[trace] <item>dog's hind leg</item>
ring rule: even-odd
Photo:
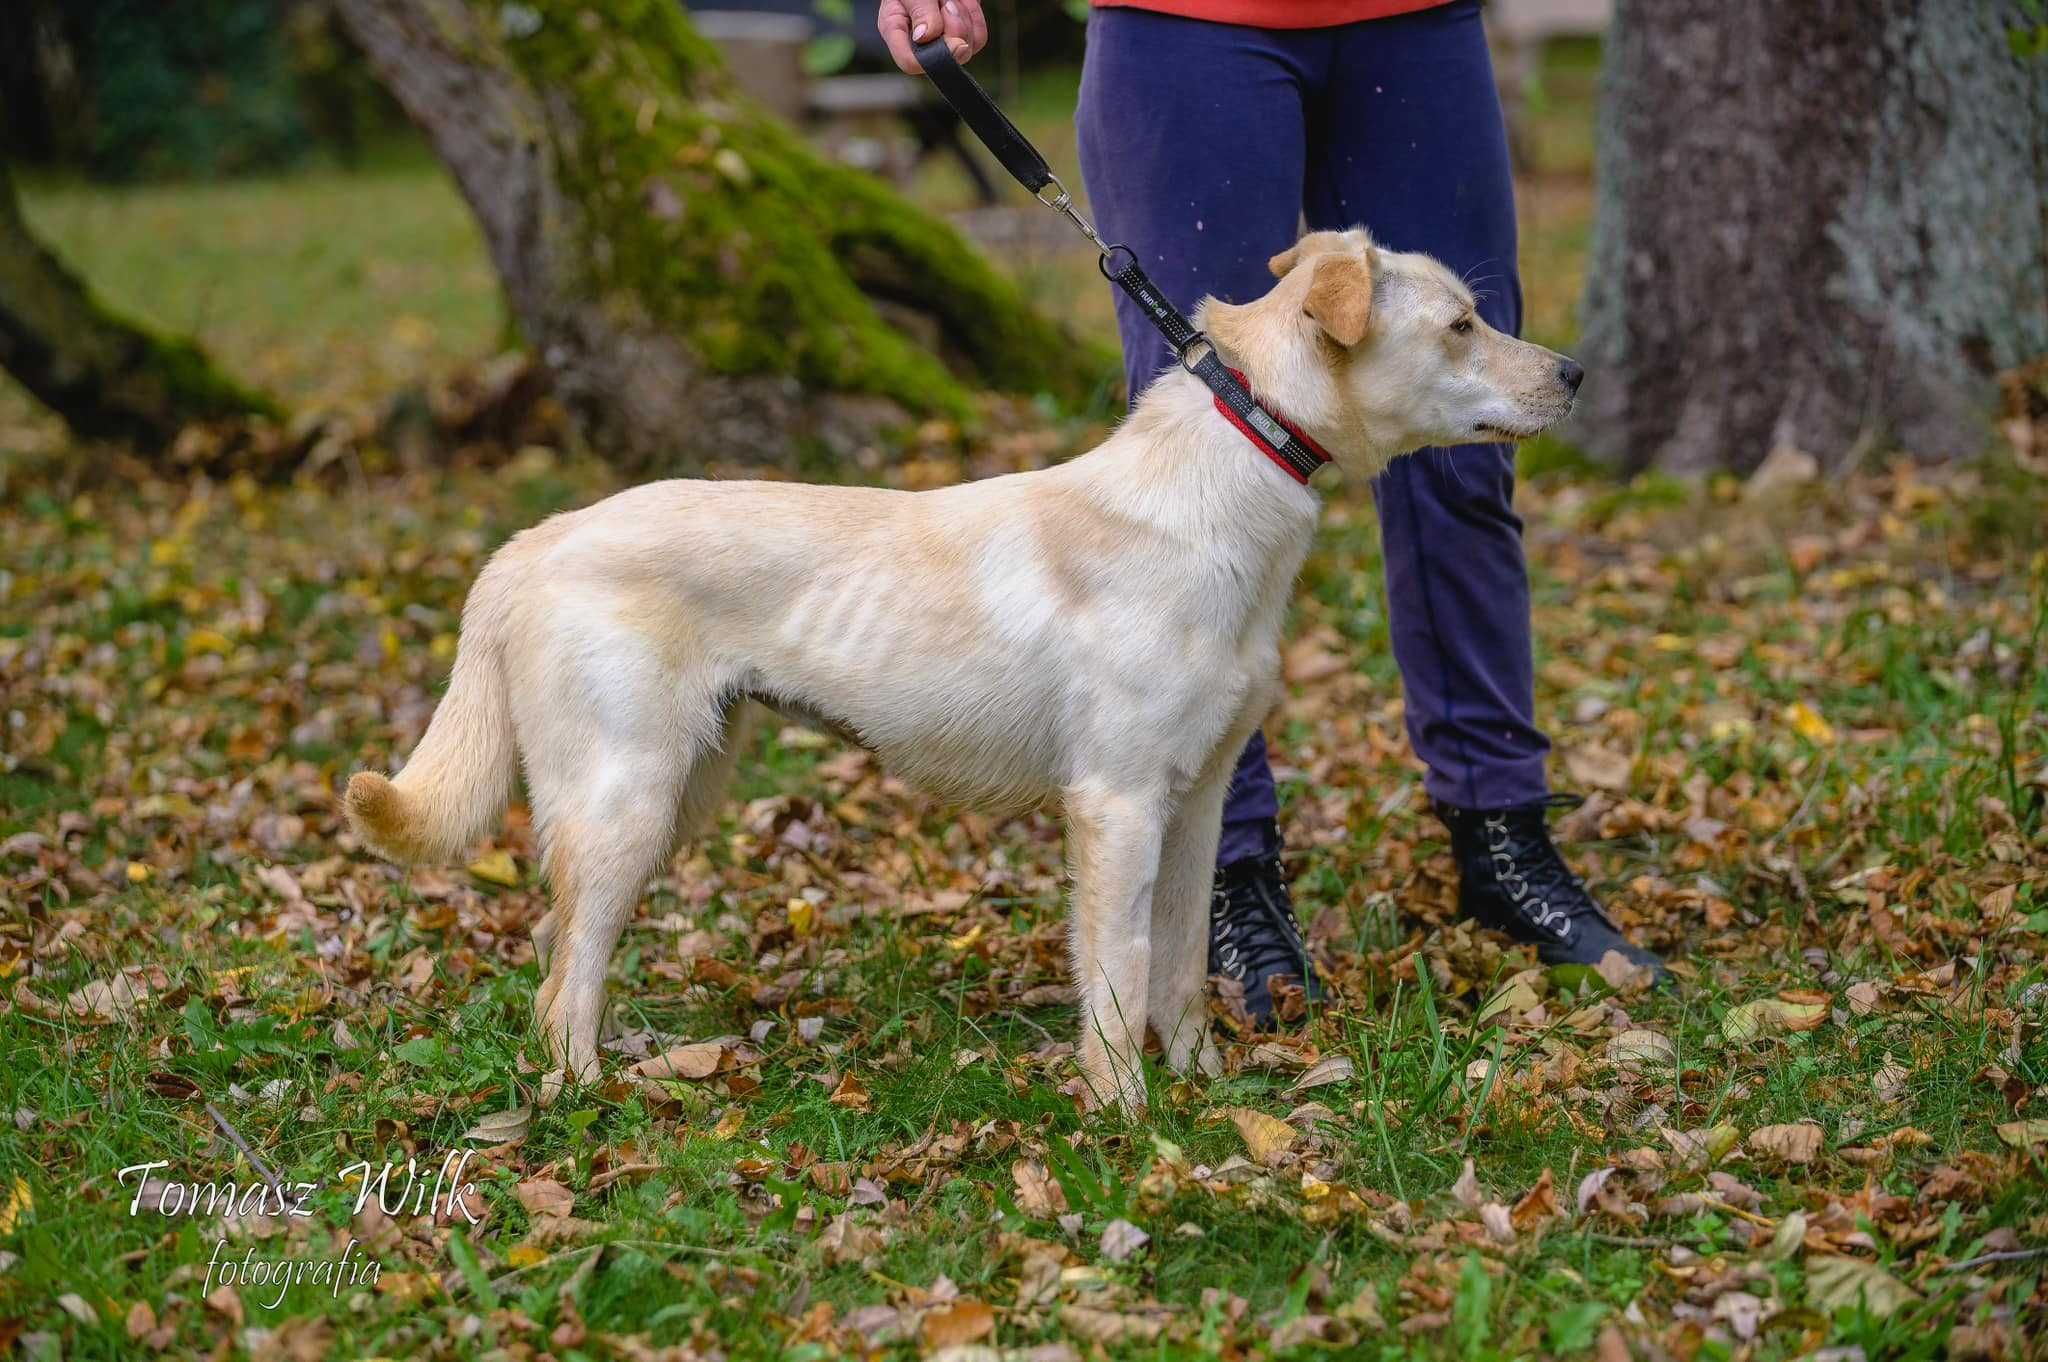
[[[1192,1065],[1213,1076],[1220,1071],[1220,1060],[1209,1038],[1205,995],[1209,905],[1228,771],[1213,774],[1189,792],[1168,824],[1163,841],[1158,882],[1152,897],[1150,977],[1148,999],[1152,1027],[1160,1040],[1165,1064],[1175,1072],[1186,1074]]]
[[[703,834],[721,803],[740,755],[751,744],[762,711],[760,706],[744,700],[728,702],[723,712],[718,740],[707,745],[689,766],[683,778],[676,822],[674,850]]]
[[[1146,1105],[1140,1062],[1147,1015],[1152,903],[1166,818],[1163,791],[1117,791],[1086,783],[1066,791],[1066,815],[1074,877],[1072,930],[1075,983],[1081,1000],[1081,1069],[1098,1102],[1113,1102],[1131,1115]]]
[[[604,1009],[605,977],[612,951],[646,884],[672,845],[677,782],[673,762],[647,754],[628,760],[615,753],[599,758],[586,787],[573,802],[578,807],[552,823],[548,829],[546,862],[555,904],[556,930],[547,978],[536,998],[536,1009],[558,1063],[574,1078],[589,1080],[597,1075],[597,1046]]]
[[[712,745],[690,765],[681,782],[670,854],[702,833],[719,806],[737,760],[750,741],[759,712],[758,707],[741,701],[726,706],[722,741]],[[550,908],[533,927],[532,936],[543,984],[536,1011],[541,1013],[559,989],[560,979],[551,972],[553,948],[565,920],[563,908]],[[559,857],[564,863],[559,872],[551,867],[547,875],[551,884],[563,883],[567,872],[565,852]]]
[[[595,1077],[609,959],[648,879],[673,849],[687,772],[724,744],[724,711],[709,677],[691,677],[622,650],[614,650],[603,673],[587,675],[569,666],[537,679],[518,718],[553,907],[546,939],[535,944],[546,957],[546,975],[535,1001],[536,1013],[557,1062],[575,1079]]]

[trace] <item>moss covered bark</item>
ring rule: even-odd
[[[34,237],[22,217],[11,178],[0,164],[0,366],[83,437],[134,442],[146,446],[166,446],[185,426],[197,422],[280,414],[268,400],[227,378],[192,342],[160,336],[111,312],[94,298],[87,286]]]
[[[949,226],[916,210],[874,179],[820,158],[791,130],[738,96],[711,45],[694,32],[675,0],[527,0],[341,0],[342,14],[388,84],[433,140],[479,216],[522,330],[547,361],[574,406],[622,453],[647,460],[773,448],[804,424],[812,397],[825,393],[874,395],[918,413],[966,414],[972,385],[1083,398],[1113,369],[1106,356],[1049,324]],[[923,323],[905,330],[889,320],[907,309]]]

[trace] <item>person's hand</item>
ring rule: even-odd
[[[966,63],[987,44],[988,31],[979,0],[889,0],[881,0],[877,27],[898,67],[907,74],[922,75],[913,48],[942,35],[957,62]]]

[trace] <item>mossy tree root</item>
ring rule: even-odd
[[[21,214],[11,177],[0,164],[0,366],[83,438],[129,442],[148,449],[168,446],[183,428],[196,423],[282,415],[271,401],[228,378],[190,341],[160,336],[111,312],[94,297],[86,285],[33,236]]]
[[[971,384],[1085,400],[1115,367],[1104,350],[1080,344],[1041,315],[950,226],[914,208],[878,181],[820,157],[797,134],[737,94],[714,48],[694,31],[675,0],[527,0],[340,0],[341,15],[383,79],[432,140],[478,217],[522,332],[554,374],[558,389],[614,454],[638,463],[785,449],[821,394],[872,394],[917,413],[967,414]]]

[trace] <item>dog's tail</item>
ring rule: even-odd
[[[517,755],[501,655],[501,633],[507,593],[487,566],[465,610],[461,638],[448,689],[418,746],[394,780],[372,771],[357,772],[348,782],[344,802],[348,820],[360,840],[391,860],[410,862],[451,859],[489,830],[506,808],[516,770]]]

